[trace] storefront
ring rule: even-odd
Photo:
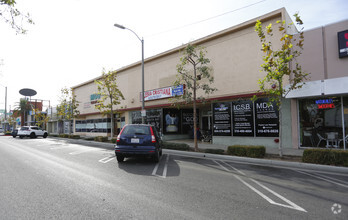
[[[300,137],[300,147],[314,147],[337,148],[346,149],[347,140],[346,135],[348,135],[348,96],[330,96],[328,97],[324,97],[300,99],[298,100],[299,104]]]
[[[199,103],[197,109],[197,123],[201,132],[206,131],[212,133],[212,143],[227,145],[261,145],[272,148],[277,148],[280,140],[279,127],[282,131],[281,140],[283,148],[290,148],[315,147],[340,149],[346,147],[348,107],[347,73],[348,59],[344,43],[337,53],[338,36],[346,36],[344,31],[348,25],[348,21],[339,22],[305,32],[305,48],[299,60],[303,70],[310,73],[310,79],[301,90],[290,93],[283,99],[281,121],[275,103],[269,104],[268,99],[258,92],[258,80],[264,77],[266,73],[259,73],[263,55],[257,34],[254,29],[256,20],[260,19],[265,24],[272,23],[276,30],[278,20],[284,20],[290,24],[289,16],[284,8],[269,13],[263,16],[197,40],[190,43],[202,46],[207,49],[207,56],[210,60],[214,78],[212,86],[219,90],[205,97],[205,102]],[[97,94],[98,90],[95,82],[99,77],[83,83],[72,88],[79,104],[80,115],[74,122],[74,133],[83,136],[110,136],[111,126],[111,120],[115,120],[114,137],[125,124],[142,123],[142,114],[145,114],[145,122],[155,125],[165,140],[191,138],[193,131],[193,105],[183,105],[178,108],[174,106],[172,98],[181,95],[184,91],[184,84],[173,88],[173,83],[176,79],[176,67],[182,55],[181,51],[187,46],[183,45],[144,60],[144,95],[145,111],[142,112],[141,75],[141,61],[137,62],[121,68],[117,70],[117,83],[125,98],[120,104],[114,107],[117,111],[113,119],[100,113],[95,107],[96,101],[100,98]],[[251,98],[256,94],[261,97],[253,103]],[[280,33],[274,32],[274,39],[280,39]],[[204,96],[202,92],[198,92],[198,96]]]

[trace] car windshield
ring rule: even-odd
[[[29,127],[21,127],[20,131],[21,130],[29,130]]]
[[[145,126],[126,126],[123,131],[122,134],[129,135],[135,135],[133,134],[140,135],[150,135],[151,133],[149,127]]]

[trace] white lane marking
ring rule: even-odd
[[[99,162],[104,163],[104,164],[107,163],[116,158],[114,154],[113,156],[109,156],[99,160]]]
[[[153,172],[152,173],[153,176],[161,177],[162,178],[166,178],[167,172],[168,163],[169,159],[169,154],[167,154],[167,155],[164,168],[162,175],[157,175],[157,171],[160,163],[157,163],[155,167],[154,168]]]
[[[241,182],[252,190],[264,199],[270,203],[274,205],[276,205],[288,208],[293,209],[300,211],[307,212],[306,210],[292,202],[284,197],[265,186],[257,181],[249,177],[246,177],[246,175],[241,171],[228,164],[222,161],[220,162],[223,163],[230,167],[236,171],[255,183],[271,193],[285,202],[290,205],[278,203],[274,201],[270,198],[245,181],[240,177],[239,176],[232,173],[231,174]],[[229,172],[231,171],[218,162],[214,160],[213,161],[225,170],[226,170]]]
[[[292,202],[292,201],[289,200],[272,190],[255,180],[251,178],[248,178],[260,186],[268,191],[282,200],[290,205],[290,206],[278,203],[273,203],[273,204],[286,207],[295,209],[301,211],[307,212],[306,210]]]
[[[72,155],[76,155],[92,151],[96,151],[101,149],[98,148],[93,148],[89,149],[86,149],[75,151],[68,154]]]
[[[49,148],[53,150],[60,149],[71,148],[71,146],[67,145],[62,146],[64,145],[60,146],[54,147]]]
[[[166,178],[167,172],[168,163],[169,159],[169,155],[168,153],[166,160],[163,173],[163,177]]]
[[[323,180],[334,184],[348,188],[348,185],[340,183],[338,181],[343,182],[345,181],[338,180],[334,178],[329,177],[322,175],[317,174],[315,175],[305,172],[297,170],[294,171],[310,176],[315,177],[315,178]],[[335,180],[337,181],[333,181],[334,180]]]

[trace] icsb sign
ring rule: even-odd
[[[144,93],[144,100],[147,101],[155,100],[159,99],[168,98],[172,97],[179,96],[183,95],[184,91],[184,87],[183,85],[179,85],[179,86],[168,87],[162,88],[146,91]],[[140,100],[142,100],[142,93],[140,93]]]

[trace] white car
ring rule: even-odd
[[[18,131],[17,136],[19,136],[21,138],[26,137],[35,138],[39,136],[43,136],[41,137],[46,138],[48,135],[47,131],[44,130],[36,126],[22,126]]]

